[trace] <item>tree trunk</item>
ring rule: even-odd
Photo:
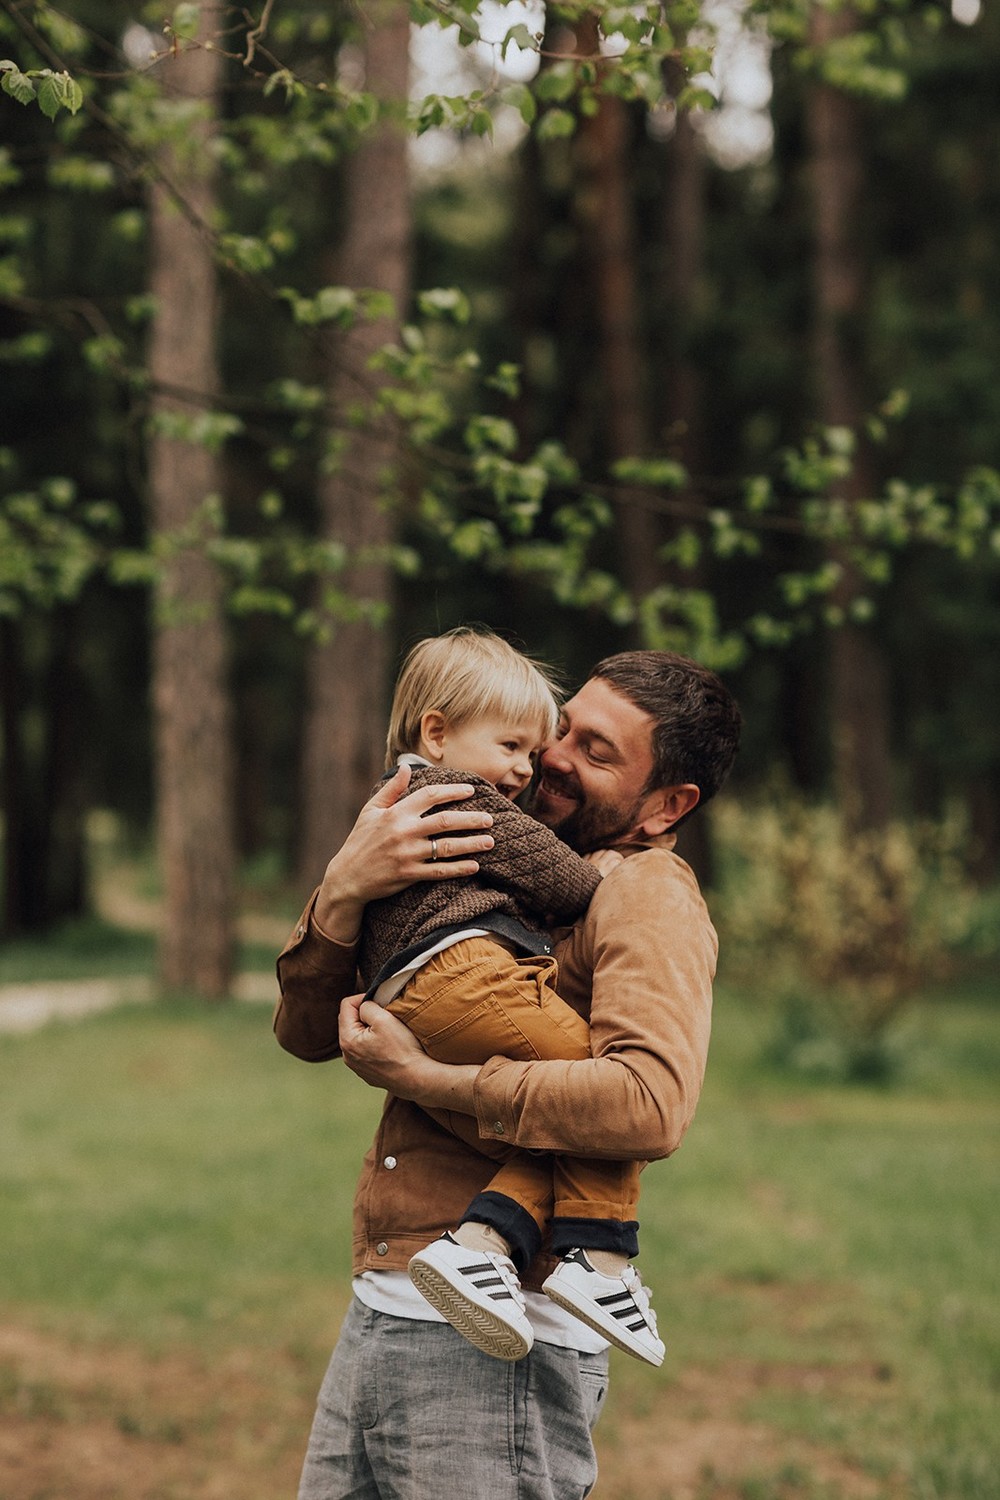
[[[665,304],[667,313],[665,341],[667,351],[666,398],[662,412],[664,425],[679,459],[692,474],[703,470],[702,378],[691,352],[692,329],[702,295],[705,228],[705,157],[702,138],[694,128],[688,111],[679,111],[668,151],[668,176],[663,219]]]
[[[706,170],[703,144],[686,111],[678,111],[675,131],[668,149],[668,169],[662,219],[664,303],[666,308],[664,394],[660,417],[672,451],[692,475],[704,471],[701,377],[691,351],[692,326],[699,304],[703,274]],[[682,826],[678,834],[677,852],[690,863],[703,887],[713,887],[717,876],[709,814],[700,814]],[[700,564],[693,570],[682,570],[671,565],[665,569],[665,576],[680,587],[698,587],[704,584],[704,570]],[[663,525],[664,534],[673,528]]]
[[[866,408],[862,360],[866,292],[864,259],[857,235],[864,218],[864,176],[861,123],[857,101],[822,81],[809,90],[807,122],[812,154],[815,235],[815,362],[821,417],[826,425],[850,427],[860,435]],[[879,644],[869,630],[848,622],[830,635],[830,680],[833,766],[838,801],[851,828],[882,827],[890,815],[892,803],[887,667]],[[856,19],[849,10],[813,6],[811,44],[818,50],[856,27]],[[851,502],[873,494],[871,457],[861,446],[851,476],[840,493]],[[859,580],[847,557],[837,554],[843,573],[835,601],[847,610],[860,591]]]
[[[578,175],[577,206],[588,251],[603,385],[601,417],[611,459],[642,455],[649,451],[643,376],[645,359],[640,332],[640,310],[629,142],[629,112],[618,96],[602,95],[595,115],[581,119],[576,151]],[[658,515],[645,504],[641,493],[622,486],[616,497],[618,504],[617,522],[623,578],[634,599],[641,599],[662,581],[663,571],[657,552],[662,539]],[[598,48],[597,21],[589,16],[578,25],[578,51],[592,56]]]
[[[216,567],[200,547],[187,545],[168,557],[157,591],[152,676],[157,834],[165,893],[158,974],[165,990],[184,989],[212,999],[228,995],[233,971],[235,871],[230,717],[226,636],[221,581]],[[163,148],[158,165],[192,213],[189,218],[159,181],[151,189],[151,288],[156,304],[149,355],[153,395],[148,484],[153,531],[162,539],[193,524],[207,497],[220,491],[220,470],[216,456],[202,443],[161,430],[164,418],[191,418],[212,407],[219,385],[216,358],[217,291],[215,266],[208,232],[216,203],[210,143],[221,77],[221,60],[215,51],[198,48],[181,51],[160,64],[157,75],[168,98],[202,101],[204,115],[189,124],[185,143]]]
[[[316,882],[345,836],[383,767],[390,665],[390,640],[386,625],[392,601],[392,570],[384,554],[396,531],[386,492],[386,477],[399,465],[399,433],[392,420],[374,414],[359,428],[349,428],[349,409],[367,402],[378,376],[366,369],[370,356],[397,331],[395,320],[363,321],[332,346],[328,386],[332,421],[350,435],[338,469],[321,480],[320,497],[322,534],[345,545],[352,562],[333,582],[349,599],[348,617],[334,621],[332,639],[313,649],[308,670],[308,716],[305,729],[299,862],[304,882]],[[409,17],[406,8],[391,0],[370,19],[365,37],[366,88],[383,102],[383,118],[361,141],[347,165],[346,227],[337,267],[339,284],[390,292],[402,316],[409,289],[411,223],[407,140],[395,115],[406,97],[408,81]]]

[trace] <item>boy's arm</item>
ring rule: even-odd
[[[481,882],[506,891],[537,914],[565,923],[583,914],[600,881],[600,872],[568,847],[563,841],[481,778],[469,777],[475,792],[468,804],[491,814],[494,847],[478,856]],[[419,785],[432,784],[457,773],[421,767],[414,775]]]

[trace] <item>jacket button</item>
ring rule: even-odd
[[[383,1256],[387,1254],[389,1248],[387,1243],[383,1241],[378,1243],[376,1247],[376,1252],[379,1256]]]
[[[296,937],[301,938],[305,936],[305,927],[300,925],[296,930]]]
[[[384,1158],[384,1166],[390,1170],[394,1169],[397,1165],[397,1160],[395,1156],[389,1155]]]
[[[505,1134],[505,1129],[502,1121],[498,1121],[494,1122],[493,1128],[495,1135],[501,1136]]]

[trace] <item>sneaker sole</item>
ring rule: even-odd
[[[578,1306],[564,1290],[542,1287],[547,1297],[606,1339],[620,1350],[655,1367],[661,1367],[665,1356],[628,1339],[627,1331],[617,1326],[609,1327],[591,1313],[589,1301]]]
[[[461,1294],[437,1268],[418,1260],[409,1265],[410,1279],[428,1302],[440,1312],[454,1329],[481,1352],[495,1359],[511,1362],[521,1359],[530,1351],[533,1341],[527,1339],[489,1309],[480,1307]]]

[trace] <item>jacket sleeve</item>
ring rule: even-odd
[[[317,893],[315,891],[277,960],[277,972],[280,994],[273,1022],[276,1038],[284,1049],[307,1061],[320,1061],[339,1056],[339,1008],[341,999],[358,990],[356,970],[356,945],[345,945],[327,937],[316,927],[312,918]]]
[[[475,1088],[479,1136],[529,1149],[613,1159],[651,1160],[667,1156],[677,1148],[692,1118],[704,1075],[710,1028],[712,988],[717,950],[715,934],[692,872],[679,858],[663,850],[648,850],[629,857],[603,880],[585,918],[558,951],[561,994],[585,1010],[587,977],[592,974],[590,1010],[592,1058],[583,1060],[518,1062],[495,1056],[480,1071]]]

